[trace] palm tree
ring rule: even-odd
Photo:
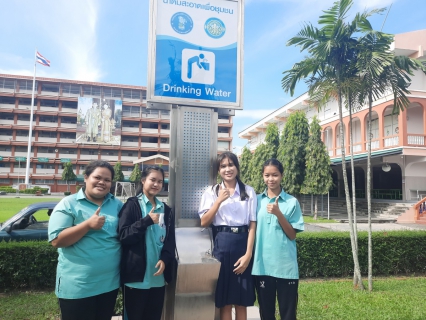
[[[373,100],[377,99],[388,93],[392,93],[394,97],[394,102],[393,113],[398,113],[408,107],[409,101],[406,95],[409,94],[408,86],[411,80],[409,76],[413,74],[412,71],[420,68],[425,71],[424,66],[416,60],[402,56],[394,56],[390,51],[390,47],[393,40],[393,35],[375,31],[372,28],[368,20],[361,20],[359,26],[364,36],[359,38],[357,64],[358,74],[361,81],[362,85],[358,99],[361,104],[368,103],[368,108],[367,161],[367,195],[368,217],[368,283],[369,291],[373,291],[372,276],[372,257],[371,202],[371,138],[372,134],[371,119]]]
[[[287,45],[295,45],[300,47],[302,51],[307,51],[309,56],[300,62],[295,64],[292,69],[284,72],[284,76],[282,80],[282,86],[285,91],[289,92],[293,95],[296,83],[302,79],[310,78],[317,76],[324,79],[328,79],[330,83],[334,83],[337,94],[337,101],[339,110],[341,153],[343,176],[348,216],[351,222],[352,212],[346,169],[344,136],[343,133],[343,112],[342,107],[343,85],[347,77],[346,70],[349,62],[355,56],[357,41],[354,34],[357,30],[357,21],[353,21],[349,24],[345,23],[348,12],[352,5],[352,0],[341,0],[334,3],[332,7],[324,12],[320,17],[318,23],[323,28],[319,29],[308,23],[304,27],[297,35],[289,40]],[[350,228],[351,242],[354,264],[354,286],[364,290],[362,281],[354,235],[352,228]]]

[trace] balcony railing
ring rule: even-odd
[[[421,134],[408,134],[407,139],[408,141],[408,145],[412,145],[425,146],[425,135]]]
[[[398,146],[399,144],[399,139],[398,135],[394,135],[392,136],[388,136],[384,138],[384,146],[387,147]]]

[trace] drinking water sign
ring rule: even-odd
[[[225,0],[195,0],[191,1],[171,0],[151,0],[151,13],[149,55],[147,101],[154,102],[223,108],[242,109],[241,93],[242,89],[242,57],[243,1]]]

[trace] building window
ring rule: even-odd
[[[23,130],[16,130],[16,136],[19,136],[28,137],[29,133],[29,131]],[[35,133],[36,132],[32,131],[32,137],[34,137]]]
[[[54,169],[54,164],[41,163],[37,163],[36,166],[37,169]]]
[[[76,124],[77,120],[75,117],[62,117],[61,119],[61,123]]]
[[[41,138],[57,138],[57,133],[54,131],[46,131],[42,130],[44,131],[38,131],[38,137]]]
[[[24,90],[31,91],[32,91],[33,85],[33,81],[31,80],[18,80],[19,88],[20,91]],[[35,87],[37,91],[38,86],[36,80]]]
[[[15,80],[10,79],[0,78],[0,89],[10,89],[14,90],[15,88]]]
[[[0,178],[0,184],[9,184],[10,182],[10,180],[6,178]]]
[[[35,182],[35,184],[39,184],[44,185],[42,184],[48,185],[52,185],[54,184],[54,180],[46,179],[36,179]]]
[[[158,143],[158,138],[156,137],[142,137],[142,143]]]
[[[141,92],[140,90],[130,89],[123,89],[123,98],[125,99],[129,99],[140,100],[141,98]]]
[[[11,151],[11,147],[9,146],[0,146],[0,152],[5,151],[10,152]]]
[[[58,107],[58,101],[56,100],[51,100],[44,99],[40,100],[40,106],[43,107]]]
[[[88,96],[97,97],[101,97],[101,87],[93,86],[83,86],[83,95],[87,97]]]
[[[158,129],[158,123],[156,122],[142,122],[142,128],[151,129]]]
[[[58,123],[58,117],[56,116],[52,116],[42,115],[39,117],[39,121],[41,122]]]
[[[24,106],[31,106],[31,99],[29,98],[19,98],[18,104]],[[34,106],[38,105],[37,104],[37,99],[34,99]]]
[[[73,95],[80,95],[80,85],[70,84],[62,84],[62,95],[66,96]]]
[[[160,142],[165,144],[169,143],[169,138],[160,138]]]
[[[15,98],[11,97],[0,97],[0,104],[6,104],[13,105],[14,107],[15,103]]]
[[[62,101],[62,108],[74,109],[77,110],[78,103],[75,101]]]
[[[76,183],[76,181],[67,181],[69,182],[62,180],[57,180],[57,185],[69,185],[67,184],[71,185],[75,185]]]
[[[55,150],[54,148],[44,147],[38,147],[38,153],[49,153],[54,155],[55,154]],[[56,136],[56,133],[55,134]]]
[[[122,123],[122,127],[125,128],[139,128],[139,124],[138,122],[130,121],[123,121]]]
[[[77,150],[75,149],[65,148],[63,148],[58,151],[62,154],[76,154]]]
[[[103,92],[103,97],[106,98],[120,98],[121,100],[121,89],[115,88],[102,88]]]
[[[11,140],[12,138],[12,130],[4,129],[0,129],[0,135],[3,136],[9,136]]]
[[[42,82],[41,89],[42,91],[46,92],[59,93],[59,84],[43,83]]]
[[[161,124],[161,129],[165,130],[169,130],[170,128],[170,124],[168,123],[164,124]]]
[[[18,114],[17,120],[22,121],[30,121],[30,115],[28,114]],[[35,118],[32,119],[35,120]]]
[[[14,120],[14,115],[11,113],[2,113],[2,120]]]
[[[141,157],[147,157],[155,155],[159,154],[158,153],[154,151],[142,151],[141,153]]]
[[[75,139],[76,135],[75,133],[69,132],[60,132],[60,138],[63,139],[61,138],[66,139]]]

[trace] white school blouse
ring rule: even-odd
[[[229,197],[228,199],[221,203],[220,207],[213,220],[213,226],[240,226],[249,225],[251,221],[256,221],[257,197],[253,188],[245,184],[245,190],[249,197],[247,200],[241,201],[240,196],[240,190],[237,182],[234,194]],[[214,186],[209,186],[203,194],[199,208],[198,213],[200,217],[211,208],[218,197],[215,192],[217,184]],[[223,182],[221,187],[224,187]]]

